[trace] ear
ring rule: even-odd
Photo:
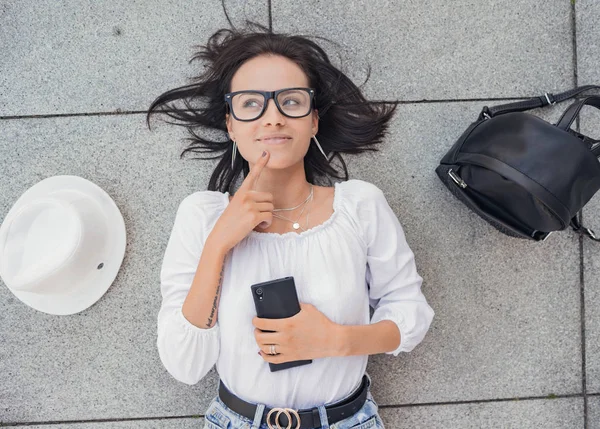
[[[227,131],[231,140],[234,140],[234,138],[232,134],[232,130],[231,117],[229,114],[226,114],[226,123]]]
[[[312,135],[316,135],[318,132],[319,119],[318,110],[316,109],[313,110],[312,123]]]

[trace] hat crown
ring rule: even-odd
[[[111,196],[96,184],[82,177],[70,175],[58,175],[43,179],[26,190],[16,201],[0,225],[0,279],[21,302],[39,311],[55,315],[68,315],[80,312],[90,307],[104,295],[115,279],[120,269],[126,249],[126,231],[123,216]]]
[[[11,216],[1,238],[5,248],[0,249],[0,259],[3,275],[14,290],[36,293],[70,293],[80,279],[92,269],[96,270],[101,261],[96,260],[106,244],[107,226],[96,203],[84,194],[73,190],[56,191],[47,197],[40,197],[26,204]]]

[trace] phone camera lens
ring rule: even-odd
[[[262,288],[258,288],[256,291],[257,295],[262,295],[263,293],[263,292]]]

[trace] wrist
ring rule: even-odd
[[[334,324],[333,329],[332,328],[333,333],[332,338],[334,339],[333,344],[335,344],[334,356],[340,357],[351,356],[351,351],[349,348],[350,342],[348,339],[348,326],[340,324]]]
[[[224,244],[223,244],[222,240],[220,240],[209,234],[209,235],[205,243],[204,247],[210,249],[211,252],[224,258],[231,248]]]

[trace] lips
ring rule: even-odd
[[[290,137],[282,136],[274,136],[272,137],[267,137],[259,139],[259,141],[263,142],[265,144],[270,145],[274,145],[283,144],[287,142],[292,139]]]

